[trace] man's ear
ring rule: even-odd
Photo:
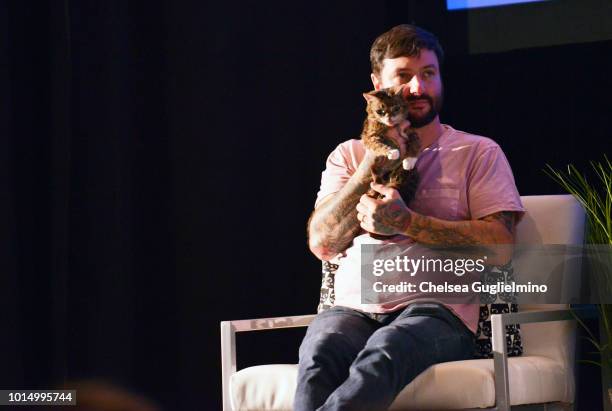
[[[375,90],[379,91],[382,87],[382,83],[377,76],[373,73],[371,73],[371,80],[373,84]]]

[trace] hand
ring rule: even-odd
[[[381,199],[374,199],[365,194],[361,196],[360,200],[356,207],[358,212],[357,217],[362,228],[371,233],[386,235],[402,234],[406,231],[410,224],[412,211],[406,205],[397,190],[375,183],[371,183],[371,188],[377,192],[385,196]]]

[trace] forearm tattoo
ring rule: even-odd
[[[391,235],[405,231],[410,224],[410,213],[407,212],[402,200],[396,200],[390,203],[377,214],[376,214],[373,222],[373,226],[376,232],[385,235]]]
[[[515,217],[515,213],[508,211],[503,211],[501,212],[495,213],[482,218],[483,221],[497,221],[503,224],[509,234],[514,235]]]
[[[323,204],[314,211],[309,219],[308,226],[309,243],[326,254],[336,254],[345,250],[351,243],[353,239],[361,230],[357,217],[356,206],[361,196],[367,191],[372,180],[368,167],[363,170],[359,170],[333,198]]]
[[[425,244],[454,246],[475,245],[511,244],[514,231],[514,212],[501,212],[490,215],[478,220],[456,221],[447,221],[411,212],[410,221],[405,233],[417,241]],[[490,222],[498,222],[502,224],[491,225]]]
[[[317,239],[315,241],[318,248],[324,249],[328,253],[337,253],[346,249],[354,237],[360,230],[359,224],[356,217],[357,213],[355,206],[359,200],[359,195],[356,199],[351,196],[335,199],[335,198],[312,213],[309,223],[309,240]]]

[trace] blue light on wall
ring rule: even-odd
[[[514,4],[546,1],[548,0],[447,0],[447,10],[457,10],[477,8],[484,7],[501,6]]]

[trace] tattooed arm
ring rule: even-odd
[[[370,169],[374,161],[373,157],[367,154],[356,171],[340,191],[328,197],[313,211],[308,224],[308,238],[310,250],[321,260],[329,260],[348,247],[361,228],[357,219],[357,212],[355,208],[361,196],[366,193],[372,180]]]
[[[372,179],[372,167],[375,166],[381,172],[387,171],[398,165],[401,160],[390,160],[385,156],[376,156],[371,150],[366,150],[365,156],[354,173],[340,191],[323,199],[311,216],[308,223],[308,241],[310,249],[316,257],[322,260],[329,260],[350,246],[354,238],[361,230],[357,216],[356,206],[359,202],[361,197],[369,190]],[[394,139],[400,150],[400,158],[404,158],[408,142],[404,136],[393,133],[387,137]]]
[[[514,212],[504,211],[492,214],[477,220],[455,221],[449,221],[422,215],[410,210],[408,210],[404,233],[419,242],[427,244],[450,245],[485,245],[512,244],[514,240]]]
[[[357,216],[356,206],[359,202],[361,197],[369,190],[372,179],[372,165],[384,170],[395,166],[400,160],[389,160],[384,157],[376,157],[372,152],[367,151],[364,158],[354,173],[340,191],[325,198],[313,212],[308,223],[309,248],[320,260],[329,260],[349,247],[353,239],[361,230]],[[404,143],[400,141],[400,148],[403,154],[405,150]]]
[[[472,245],[497,246],[495,255],[489,262],[493,264],[505,264],[511,257],[514,242],[515,226],[515,212],[503,211],[486,216],[478,220],[450,221],[420,214],[408,209],[396,190],[379,185],[373,184],[373,188],[386,196],[383,200],[376,200],[366,196],[361,198],[357,208],[359,220],[363,229],[369,232],[387,235],[401,234],[411,237],[418,242],[431,245],[466,246]]]

